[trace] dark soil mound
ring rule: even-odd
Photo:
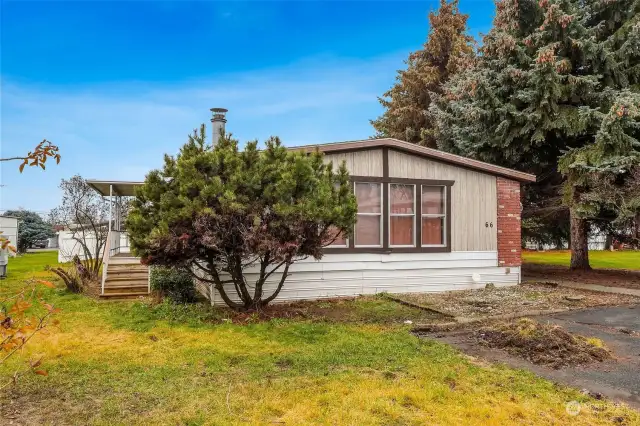
[[[523,275],[529,281],[549,281],[547,280],[573,282],[584,284],[591,284],[636,289],[640,289],[640,270],[593,269],[588,271],[572,270],[565,266],[525,263],[521,266]]]
[[[556,369],[569,365],[583,364],[597,361],[601,362],[612,357],[609,351],[600,340],[593,338],[587,338],[567,332],[561,326],[541,324],[531,319],[524,318],[516,321],[506,322],[484,327],[473,333],[479,342],[490,347],[503,349],[514,355],[524,358],[535,364],[546,365]]]

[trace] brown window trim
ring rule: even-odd
[[[326,254],[367,253],[379,254],[402,253],[442,253],[451,252],[451,188],[456,181],[448,180],[416,179],[387,177],[357,176],[350,176],[350,182],[359,182],[382,183],[383,211],[382,219],[383,247],[354,247],[354,241],[352,237],[348,239],[349,247],[327,247],[322,250]],[[416,247],[390,247],[389,242],[389,183],[416,184],[416,232],[415,239]],[[445,217],[446,225],[446,245],[441,247],[422,247],[422,212],[421,185],[432,186],[444,186],[446,193],[445,197],[446,209]]]

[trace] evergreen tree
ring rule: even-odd
[[[584,5],[582,20],[592,31],[594,59],[590,63],[593,73],[600,73],[602,91],[598,93],[599,107],[593,112],[599,125],[592,142],[580,147],[573,147],[560,159],[560,168],[567,181],[565,188],[565,199],[577,219],[603,216],[602,212],[614,212],[613,222],[623,224],[634,220],[640,216],[640,96],[638,84],[640,80],[640,0],[633,2],[590,2]],[[573,228],[576,220],[572,218],[572,234],[578,231]]]
[[[435,117],[440,148],[486,161],[538,174],[540,183],[529,190],[540,191],[535,198],[557,199],[560,191],[565,192],[565,204],[570,208],[571,226],[572,268],[589,268],[587,242],[589,219],[596,215],[604,200],[597,200],[585,180],[597,180],[595,173],[619,167],[618,176],[629,176],[637,154],[637,118],[631,105],[637,104],[637,93],[633,91],[640,79],[639,0],[539,0],[503,0],[496,3],[497,12],[493,28],[484,39],[480,58],[474,68],[453,78],[430,109]]]
[[[287,278],[290,265],[298,259],[311,256],[317,259],[322,257],[323,247],[332,243],[341,234],[348,234],[355,224],[357,207],[344,162],[335,173],[331,163],[324,164],[321,152],[310,154],[288,151],[277,138],[268,139],[265,150],[258,151],[256,141],[248,143],[242,152],[238,147],[238,141],[227,135],[222,136],[213,148],[205,143],[204,125],[192,135],[176,157],[166,156],[164,168],[148,174],[134,201],[126,222],[133,251],[149,264],[184,268],[197,275],[198,279],[212,284],[227,304],[234,309],[259,309],[277,297]],[[244,271],[250,267],[255,268],[257,277],[255,281],[248,281]],[[277,282],[273,288],[265,284],[270,277]]]
[[[422,50],[411,53],[407,61],[407,69],[399,71],[396,84],[378,100],[386,110],[382,116],[371,122],[377,132],[376,137],[390,137],[432,147],[436,146],[433,131],[433,119],[428,111],[432,97],[432,92],[439,93],[443,83],[459,70],[469,65],[474,57],[474,41],[467,33],[467,23],[468,15],[459,13],[457,0],[450,1],[441,0],[438,11],[429,13],[430,28],[428,37]]]
[[[17,250],[22,253],[26,252],[35,242],[48,239],[56,235],[55,234],[51,225],[45,222],[43,218],[35,212],[27,210],[9,210],[4,213],[5,215],[19,218],[17,242]]]

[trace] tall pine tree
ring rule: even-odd
[[[384,114],[377,119],[371,121],[379,137],[391,137],[435,148],[436,144],[433,133],[433,119],[428,110],[431,103],[432,93],[440,93],[442,84],[460,69],[469,65],[475,56],[473,39],[467,33],[467,23],[468,15],[459,13],[457,0],[450,1],[441,0],[438,11],[429,13],[430,28],[427,40],[421,50],[411,53],[406,63],[408,69],[399,71],[396,84],[379,99],[385,110]]]
[[[640,1],[629,2],[592,1],[582,5],[581,20],[589,28],[593,43],[592,47],[593,58],[588,64],[592,73],[600,75],[602,90],[597,95],[600,107],[594,110],[595,121],[599,126],[591,142],[581,147],[573,147],[560,159],[560,168],[567,181],[565,188],[565,201],[573,209],[571,234],[580,230],[574,227],[580,219],[601,216],[603,211],[614,211],[613,222],[625,224],[640,217],[640,201],[638,197],[640,188],[640,96],[638,85],[640,81]],[[574,238],[586,238],[577,234]]]
[[[590,219],[596,217],[606,200],[597,200],[587,181],[597,180],[595,173],[609,171],[616,167],[620,185],[629,176],[637,158],[637,117],[632,106],[637,100],[637,86],[640,76],[639,62],[640,55],[638,11],[640,0],[539,0],[501,0],[496,3],[497,9],[494,27],[484,39],[480,57],[474,69],[454,77],[432,104],[431,112],[436,117],[438,141],[442,149],[534,173],[539,176],[540,183],[532,188],[537,198],[557,199],[562,191],[571,216],[572,268],[589,269],[587,239]]]

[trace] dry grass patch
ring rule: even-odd
[[[428,293],[395,295],[403,300],[433,308],[456,317],[475,318],[494,315],[510,314],[524,311],[537,310],[565,309],[569,310],[601,306],[622,305],[640,303],[640,298],[634,296],[591,292],[538,283],[528,283],[515,286],[490,288],[478,290],[466,290],[441,293]]]
[[[565,331],[561,326],[549,324],[542,324],[528,318],[523,318],[515,321],[499,323],[483,327],[473,333],[480,343],[493,348],[503,349],[510,353],[526,359],[535,364],[546,365],[556,369],[566,366],[585,364],[593,362],[601,362],[613,357],[610,352],[601,340],[593,337],[589,338]]]

